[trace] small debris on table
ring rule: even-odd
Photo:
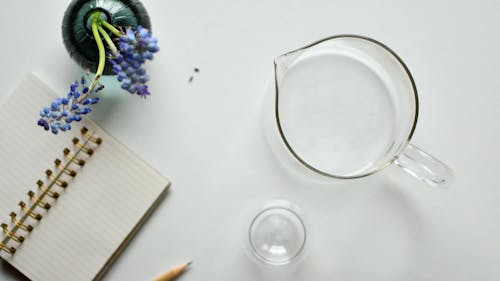
[[[192,83],[194,80],[194,75],[191,75],[188,80],[189,83]],[[196,67],[193,69],[193,70],[195,74],[199,73],[200,71],[200,69]]]

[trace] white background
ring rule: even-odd
[[[174,265],[193,259],[194,265],[181,280],[354,280],[410,280],[489,281],[500,280],[500,192],[498,175],[500,114],[500,31],[500,1],[398,1],[283,0],[267,1],[218,0],[206,1],[182,0],[157,1],[143,1],[151,16],[154,34],[159,38],[161,51],[149,65],[151,97],[146,100],[109,88],[91,117],[174,182],[170,194],[108,272],[104,280],[147,280]],[[457,174],[452,189],[431,189],[392,166],[378,175],[356,181],[324,181],[298,176],[283,166],[268,145],[262,129],[263,91],[271,77],[273,57],[327,36],[342,33],[362,34],[383,41],[403,58],[413,73],[419,92],[421,111],[413,142],[450,165]],[[33,71],[63,96],[71,82],[83,73],[66,53],[61,38],[60,25],[68,0],[32,1],[3,1],[0,11],[0,99],[9,94],[27,71]],[[310,238],[305,257],[301,262],[282,270],[267,269],[252,261],[245,253],[245,228],[253,211],[272,198],[285,198],[299,205],[307,218]],[[0,268],[0,280],[23,280],[18,274],[2,260]],[[191,84],[187,82],[195,66],[201,69]]]

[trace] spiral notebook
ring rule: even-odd
[[[57,95],[35,75],[29,74],[13,93],[0,105],[0,256],[32,280],[47,281],[98,280],[145,220],[166,193],[170,182],[162,176],[104,130],[87,118],[74,125],[71,131],[54,136],[36,125],[39,110],[51,102]]]

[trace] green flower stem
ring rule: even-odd
[[[103,20],[101,22],[102,26],[104,26],[106,28],[118,37],[120,37],[124,35],[116,28],[114,26]]]
[[[98,66],[95,77],[89,88],[89,93],[91,93],[97,84],[103,72],[105,64],[105,50],[104,45],[101,38],[98,30],[98,26],[100,19],[100,12],[97,12],[92,15],[92,29],[93,35],[97,45],[99,53],[99,61]]]
[[[118,51],[116,45],[114,44],[112,40],[107,33],[102,27],[103,26],[98,26],[98,29],[105,41],[110,48],[114,56],[115,55],[119,52]],[[101,21],[104,22],[106,21]]]

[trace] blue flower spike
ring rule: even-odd
[[[118,47],[118,53],[109,55],[109,61],[113,67],[113,71],[117,75],[117,79],[121,84],[121,88],[132,94],[136,94],[144,98],[150,94],[146,83],[149,79],[145,69],[142,67],[146,60],[153,60],[153,53],[159,52],[159,49],[156,38],[152,37],[151,33],[148,29],[138,26],[135,32],[130,27],[126,29],[125,34],[119,38]]]
[[[100,97],[89,97],[90,94],[96,94],[105,87],[100,84],[91,91],[87,85],[84,77],[82,77],[80,82],[76,81],[70,85],[70,92],[63,98],[57,98],[47,107],[43,108],[40,112],[40,118],[37,123],[39,126],[43,127],[46,131],[50,131],[54,134],[58,134],[59,131],[66,131],[71,130],[71,123],[75,121],[82,121],[82,115],[88,114],[91,110],[90,106],[98,103]]]

